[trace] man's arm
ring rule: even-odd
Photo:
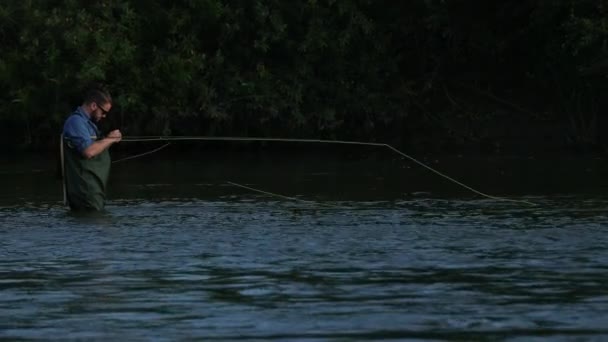
[[[82,154],[85,159],[90,159],[98,155],[104,151],[108,148],[113,144],[118,142],[122,139],[122,135],[119,130],[115,130],[110,132],[106,138],[96,141],[83,150]]]

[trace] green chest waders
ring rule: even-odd
[[[67,197],[67,201],[71,209],[76,211],[93,210],[101,210],[104,208],[106,187],[110,171],[111,159],[108,150],[103,151],[102,153],[90,159],[85,159],[80,153],[70,146],[70,143],[64,140],[64,146],[65,188]]]

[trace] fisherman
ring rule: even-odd
[[[109,175],[111,161],[108,148],[122,139],[122,133],[118,130],[113,130],[106,137],[102,137],[97,125],[101,120],[105,118],[112,107],[112,101],[110,93],[102,87],[97,86],[87,90],[82,103],[68,118],[64,124],[62,138],[64,177],[64,189],[70,208],[75,211],[96,211],[104,209],[106,186]]]

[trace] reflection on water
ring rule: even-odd
[[[534,207],[484,200],[409,198],[380,201],[330,201],[331,207],[246,194],[236,188],[224,187],[224,194],[214,199],[113,200],[105,213],[89,216],[73,215],[54,202],[0,207],[0,339],[60,338],[85,339],[317,340],[432,339],[455,340],[606,339],[608,334],[604,318],[608,316],[608,265],[605,199],[585,197],[525,198],[540,204]]]

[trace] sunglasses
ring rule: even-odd
[[[106,115],[110,112],[106,110],[97,103],[96,102],[97,107],[101,110],[103,115]]]

